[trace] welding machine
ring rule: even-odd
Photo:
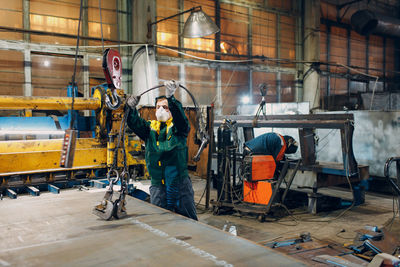
[[[273,190],[272,189],[271,179],[273,179],[276,168],[276,164],[274,158],[270,155],[249,155],[244,157],[242,164],[242,177],[244,178],[243,185],[243,201],[248,203],[259,204],[267,205],[271,198]]]

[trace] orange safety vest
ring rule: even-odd
[[[284,154],[286,150],[286,143],[283,137],[284,136],[282,136],[278,134],[281,139],[282,143],[282,145],[281,149],[278,154],[276,158],[276,162],[283,160]]]

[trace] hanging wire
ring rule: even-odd
[[[75,118],[74,111],[73,113],[74,108],[75,94],[75,87],[76,71],[78,54],[80,37],[80,27],[82,16],[83,4],[83,0],[81,0],[80,3],[80,11],[78,24],[77,43],[76,42],[75,56],[74,67],[72,79],[72,97],[71,112],[70,129],[73,129]]]
[[[102,0],[99,0],[99,12],[100,22],[101,36],[102,48],[102,52],[104,52],[104,41],[103,32],[102,17],[101,1]]]
[[[119,53],[121,53],[120,48],[121,48],[120,39],[120,33],[119,20],[120,22],[119,13],[119,2],[120,1],[116,0],[116,11],[117,33],[118,45],[118,49]]]

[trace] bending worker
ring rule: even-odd
[[[147,121],[140,117],[136,107],[141,97],[128,97],[127,104],[130,108],[127,123],[134,133],[145,142],[145,159],[147,168],[151,177],[150,198],[151,203],[158,206],[178,213],[192,219],[197,220],[197,215],[194,200],[194,194],[187,167],[188,157],[187,137],[190,129],[190,125],[180,102],[173,96],[175,91],[179,87],[179,83],[174,81],[165,82],[166,90],[166,96],[161,96],[156,98],[156,120]]]
[[[298,145],[294,138],[288,135],[283,136],[276,133],[272,132],[270,133],[266,133],[246,142],[243,150],[244,155],[253,154],[272,155],[276,162],[278,162],[284,159],[284,154],[292,154],[297,152]]]

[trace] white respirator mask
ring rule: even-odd
[[[161,121],[162,122],[166,122],[170,117],[170,115],[168,111],[167,111],[162,107],[161,107],[156,110],[156,114],[157,120]]]

